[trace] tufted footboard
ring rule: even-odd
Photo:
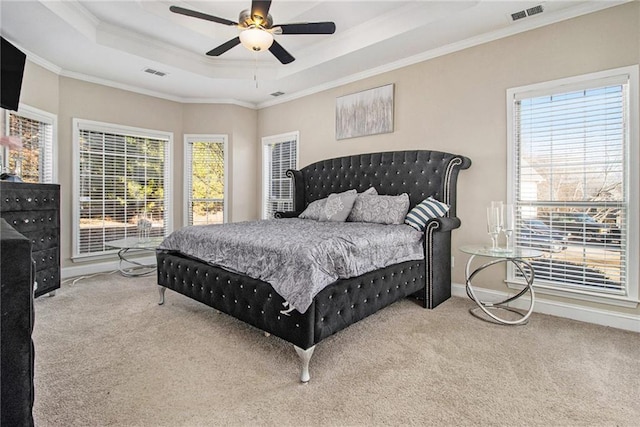
[[[310,308],[302,314],[295,310],[285,314],[285,300],[267,283],[205,264],[179,254],[159,251],[157,255],[158,261],[158,283],[161,287],[168,288],[232,316],[264,331],[279,337],[303,349],[310,348],[325,338],[395,302],[419,291],[424,288],[424,261],[411,261],[398,264],[353,278],[339,280],[319,293]]]

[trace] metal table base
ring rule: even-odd
[[[471,314],[485,321],[509,325],[519,325],[526,324],[534,309],[535,295],[533,285],[535,274],[533,267],[528,261],[520,258],[500,258],[494,259],[478,267],[470,274],[471,263],[476,256],[474,253],[468,260],[466,266],[466,290],[468,297],[478,305],[470,310]],[[501,263],[507,263],[511,262],[520,272],[526,281],[526,285],[520,292],[501,301],[493,302],[481,301],[475,294],[471,281],[478,273],[491,266]],[[523,296],[528,291],[530,294],[530,303],[528,308],[525,313],[508,306],[507,304]],[[521,317],[513,321],[498,315],[501,309],[517,314]],[[478,311],[482,311],[490,320],[479,314]]]

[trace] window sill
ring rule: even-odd
[[[542,283],[534,283],[534,289],[536,293],[563,297],[578,300],[629,308],[637,308],[639,303],[638,299],[629,296],[613,294],[609,295],[576,289],[561,289]],[[506,284],[510,289],[520,290],[526,285],[522,282],[506,280]]]

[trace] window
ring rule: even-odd
[[[114,252],[105,242],[136,236],[138,221],[145,219],[151,221],[152,227],[149,236],[154,237],[165,236],[170,230],[170,169],[169,156],[172,139],[171,133],[141,129],[83,120],[73,119],[74,147],[74,226],[73,257],[77,258]]]
[[[226,212],[225,193],[226,189],[227,141],[227,135],[185,135],[185,211],[184,216],[186,225],[220,224],[226,221]]]
[[[262,219],[271,219],[276,211],[288,211],[293,210],[293,184],[291,179],[285,176],[288,169],[297,169],[297,149],[299,137],[299,132],[293,132],[284,134],[262,138],[263,148],[263,196]]]
[[[628,261],[638,259],[638,182],[637,167],[632,167],[638,160],[638,122],[637,97],[638,66],[508,90],[510,152],[509,167],[512,180],[509,192],[510,199],[517,207],[516,245],[541,249],[544,256],[533,261],[536,275],[535,286],[539,289],[576,295],[601,297],[610,300],[638,302],[638,266]],[[522,281],[520,273],[511,268],[508,279],[515,282]]]
[[[7,136],[16,136],[21,138],[22,144],[22,150],[6,149],[3,156],[4,160],[3,169],[20,177],[24,182],[39,183],[52,183],[56,181],[54,173],[54,140],[56,133],[56,116],[31,107],[20,105],[19,112],[7,111],[5,116],[6,124],[5,128]]]

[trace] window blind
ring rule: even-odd
[[[297,133],[288,136],[279,140],[272,140],[264,144],[264,177],[265,193],[263,211],[263,218],[268,219],[273,218],[275,211],[288,211],[293,210],[293,184],[291,179],[286,176],[286,170],[297,168],[297,146],[298,140]]]
[[[585,84],[586,88],[515,98],[514,105],[515,202],[518,214],[516,245],[541,249],[545,256],[533,261],[537,283],[545,282],[559,288],[573,288],[598,292],[624,294],[626,290],[628,265],[627,254],[628,204],[628,83],[622,82],[604,85]],[[521,279],[518,271],[510,273]]]
[[[8,165],[9,171],[19,176],[24,182],[39,183],[53,183],[53,122],[45,118],[37,118],[30,115],[25,115],[14,112],[8,112],[8,135],[21,137],[22,143],[22,150],[8,150]]]
[[[225,147],[224,140],[187,140],[187,146],[185,163],[187,166],[186,171],[187,216],[189,225],[218,224],[224,222],[225,187]]]
[[[168,192],[168,175],[166,165],[168,161],[168,139],[135,135],[117,131],[105,130],[87,125],[79,124],[77,139],[78,143],[77,192],[77,214],[75,256],[93,255],[112,251],[107,242],[124,238],[138,236],[138,221],[145,219],[152,222],[150,237],[164,236],[168,231]]]

